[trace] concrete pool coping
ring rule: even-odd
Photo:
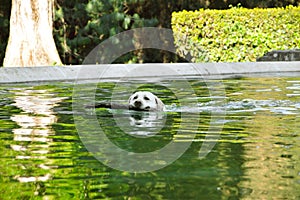
[[[123,64],[101,65],[87,65],[65,66],[26,67],[4,67],[0,68],[0,84],[11,83],[49,82],[56,81],[56,82],[63,81],[73,82],[78,81],[90,81],[113,80],[117,80],[123,77],[137,79],[153,79],[157,78],[161,79],[166,78],[170,79],[170,77],[176,78],[183,77],[197,77],[199,76],[211,78],[220,78],[262,76],[269,74],[273,76],[294,76],[300,74],[300,61],[294,61],[292,62],[259,62],[237,63],[181,63],[167,64],[163,63],[135,64]]]

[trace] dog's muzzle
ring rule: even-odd
[[[139,101],[135,101],[134,104],[134,105],[136,108],[140,108],[142,105],[143,104]]]

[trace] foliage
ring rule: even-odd
[[[172,24],[172,28],[174,32],[175,42],[178,47],[178,51],[181,56],[191,56],[194,62],[230,62],[253,61],[258,57],[271,50],[278,49],[289,49],[300,48],[300,7],[289,6],[285,8],[269,9],[253,9],[239,8],[235,7],[228,10],[201,10],[193,12],[184,11],[173,13]]]
[[[158,23],[156,19],[142,19],[137,13],[131,14],[127,11],[128,4],[134,2],[134,0],[124,2],[116,0],[103,1],[83,0],[77,0],[75,1],[58,1],[56,5],[55,20],[55,29],[54,36],[59,50],[63,61],[68,64],[76,64],[81,63],[86,55],[96,46],[102,41],[121,32],[134,28],[146,26],[154,26]],[[126,57],[120,62],[126,62],[131,57]]]
[[[7,45],[9,34],[9,20],[10,16],[11,0],[1,0],[0,7],[0,30],[1,28],[0,35],[0,66],[2,66],[2,62],[4,58],[5,54],[5,50]]]
[[[197,10],[201,8],[218,9],[228,9],[230,5],[236,6],[241,2],[241,6],[249,8],[258,7],[280,7],[290,5],[300,5],[300,0],[245,0],[243,1],[237,0],[172,0],[168,1],[164,0],[128,0],[124,1],[116,0],[77,0],[71,1],[59,0],[55,0],[54,37],[59,53],[64,64],[81,64],[86,56],[95,46],[109,37],[123,31],[138,27],[153,26],[171,28],[171,15],[173,11],[190,10]],[[116,61],[121,63],[128,62],[176,62],[176,56],[152,49],[130,53]],[[9,34],[9,21],[11,4],[11,0],[2,0],[0,6],[0,25],[1,29],[0,36],[0,66],[2,65]],[[195,45],[190,40],[191,46]]]

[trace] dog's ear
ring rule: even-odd
[[[131,95],[128,100],[129,104],[130,103],[133,97],[131,96],[133,95]]]
[[[155,95],[155,101],[157,106],[160,107],[164,107],[164,103],[157,97]]]

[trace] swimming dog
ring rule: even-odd
[[[135,92],[135,93],[131,95],[128,101],[129,105],[129,109],[133,110],[152,111],[163,111],[165,106],[164,104],[157,96],[150,92],[146,91],[138,91],[140,92]]]
[[[164,103],[155,95],[153,93],[146,91],[139,91],[134,93],[130,96],[128,100],[128,104],[120,104],[104,102],[97,103],[95,104],[95,108],[103,108],[122,109],[126,109],[140,111],[163,111],[165,107]],[[91,108],[94,106],[87,106],[87,108]]]

